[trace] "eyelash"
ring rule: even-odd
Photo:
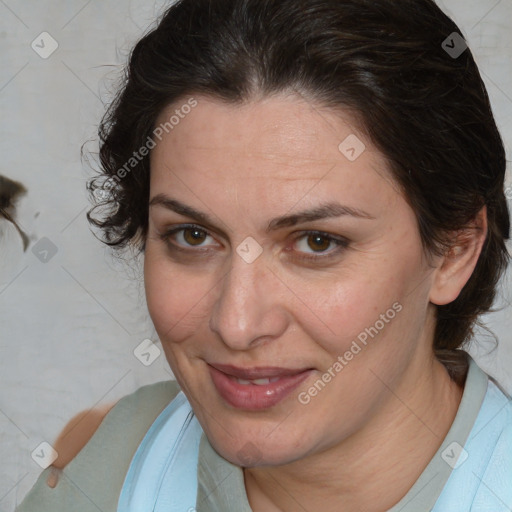
[[[312,253],[300,253],[299,259],[307,261],[315,261],[324,260],[337,255],[349,246],[349,241],[342,237],[338,237],[322,231],[312,230],[299,232],[294,238],[293,245],[299,241],[310,236],[318,236],[326,239],[331,243],[335,244],[337,247],[326,252]],[[159,238],[166,243],[170,250],[184,252],[190,254],[194,252],[205,252],[209,250],[199,246],[195,249],[190,246],[186,248],[177,244],[172,242],[170,239],[178,233],[188,230],[197,230],[209,236],[213,236],[206,229],[198,225],[190,224],[177,226],[159,235]]]

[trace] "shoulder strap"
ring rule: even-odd
[[[48,468],[41,473],[36,483],[16,510],[16,512],[96,512],[116,512],[120,492],[127,472],[134,454],[143,438],[155,419],[180,391],[176,381],[164,381],[142,387],[133,393],[121,399],[104,418],[94,435],[78,454],[63,470],[57,487],[53,489],[47,486],[46,482],[51,469]]]

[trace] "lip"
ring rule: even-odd
[[[297,387],[312,374],[314,370],[310,368],[294,369],[275,367],[262,367],[242,368],[230,365],[218,364],[209,364],[208,366],[213,383],[220,396],[230,405],[238,409],[253,410],[267,409],[276,405],[283,400]],[[241,384],[236,379],[250,380],[261,379],[275,379],[275,381],[260,385],[252,384]]]

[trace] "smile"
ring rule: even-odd
[[[245,368],[240,368],[228,365],[210,364],[208,366],[213,384],[221,398],[228,404],[234,408],[248,410],[262,410],[275,406],[283,400],[314,372],[311,368],[299,369],[291,369],[271,367]]]

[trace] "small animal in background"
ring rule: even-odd
[[[20,183],[12,180],[4,176],[0,175],[0,216],[12,223],[22,238],[24,252],[26,250],[29,244],[29,238],[25,232],[23,231],[15,220],[16,203],[20,197],[26,193],[27,189]]]

